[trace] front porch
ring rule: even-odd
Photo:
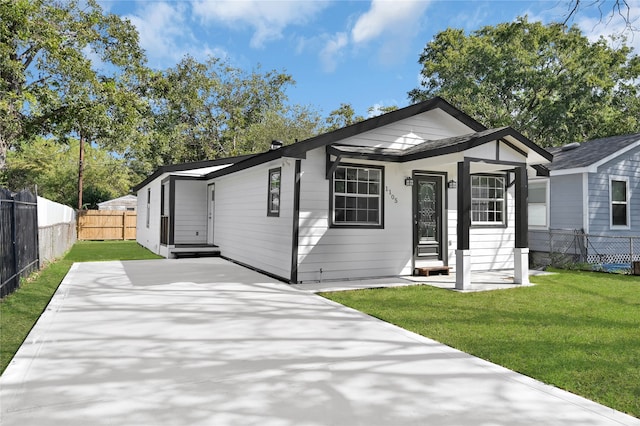
[[[475,271],[471,273],[471,282],[468,288],[460,289],[456,288],[456,275],[454,271],[447,275],[419,276],[406,276],[359,280],[337,281],[329,281],[300,284],[292,284],[290,287],[314,293],[334,291],[341,291],[395,287],[402,287],[416,285],[428,285],[443,289],[461,292],[473,292],[499,290],[528,287],[533,285],[528,282],[524,284],[514,284],[514,274],[512,269],[502,271]],[[529,270],[529,276],[547,274],[548,272],[535,270]]]

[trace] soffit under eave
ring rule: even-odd
[[[531,148],[531,147],[520,140],[516,137],[512,135],[507,135],[502,138],[527,154],[526,161],[526,165],[544,165],[552,163],[548,159],[536,150]],[[539,149],[542,150],[542,148]]]

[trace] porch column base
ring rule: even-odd
[[[529,285],[529,248],[514,248],[514,283],[516,284]]]
[[[467,250],[456,250],[456,281],[455,288],[458,290],[463,290],[470,289],[471,285],[471,259],[470,250],[466,249]]]

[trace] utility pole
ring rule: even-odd
[[[79,146],[79,159],[78,182],[78,209],[79,213],[82,209],[83,203],[83,185],[84,163],[84,135],[81,131],[80,135]]]

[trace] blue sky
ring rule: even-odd
[[[130,19],[137,28],[151,67],[161,69],[173,66],[186,54],[202,59],[209,55],[225,58],[234,66],[250,70],[260,65],[263,71],[276,70],[290,74],[297,83],[286,91],[291,103],[309,105],[325,116],[345,102],[351,104],[358,114],[366,116],[368,107],[395,105],[401,107],[408,105],[407,92],[419,85],[420,66],[417,61],[426,43],[437,33],[447,28],[462,28],[469,32],[487,25],[511,21],[520,16],[528,15],[530,20],[550,21],[564,20],[569,10],[569,2],[565,0],[528,1],[398,0],[340,0],[330,1],[308,0],[191,0],[101,0],[104,9]],[[617,15],[610,16],[612,0],[605,0],[602,20],[597,7],[584,7],[571,22],[577,25],[591,38],[624,31],[624,21]],[[640,0],[631,0],[631,19],[640,17]],[[628,41],[640,51],[640,33]]]

